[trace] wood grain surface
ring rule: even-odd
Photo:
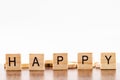
[[[91,70],[85,70],[71,69],[60,71],[55,71],[51,68],[46,68],[45,71],[29,71],[29,69],[24,69],[20,71],[7,71],[4,69],[4,65],[0,65],[0,80],[120,80],[120,64],[117,64],[117,66],[116,70],[103,70],[94,68]]]

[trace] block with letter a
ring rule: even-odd
[[[53,70],[67,70],[68,68],[68,62],[67,53],[54,53],[53,56]]]
[[[105,52],[101,53],[101,67],[99,68],[104,69],[116,69],[116,56],[114,52]]]
[[[6,70],[21,70],[21,58],[20,54],[6,54]]]
[[[44,58],[44,54],[30,54],[29,57],[29,70],[44,70],[45,69]]]
[[[78,53],[78,69],[92,69],[92,53],[86,52],[81,52],[83,53]]]

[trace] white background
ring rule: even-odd
[[[103,52],[116,52],[117,59],[116,57],[117,62],[120,62],[120,27],[120,1],[118,0],[0,0],[0,63],[3,64],[5,63],[5,54],[8,53],[21,53],[22,61],[22,63],[28,63],[29,59],[29,53],[44,53],[46,61],[48,59],[52,59],[54,51],[55,52],[67,52],[68,54],[69,61],[77,61],[77,53],[80,52],[93,52],[93,60],[95,61],[99,61],[100,59],[100,53]]]

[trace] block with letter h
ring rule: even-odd
[[[21,70],[21,58],[20,54],[6,54],[6,70]]]

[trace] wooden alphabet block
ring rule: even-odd
[[[77,65],[78,69],[92,69],[92,53],[87,53],[83,52],[85,53],[78,53],[78,67]]]
[[[53,56],[53,70],[67,70],[68,68],[68,62],[67,53],[54,53]]]
[[[99,68],[104,69],[116,69],[116,56],[114,52],[103,52],[105,53],[101,53],[101,67]]]
[[[6,70],[21,70],[21,58],[20,54],[6,54]]]
[[[29,57],[29,69],[32,70],[44,70],[45,69],[44,60],[44,54],[30,54]]]

